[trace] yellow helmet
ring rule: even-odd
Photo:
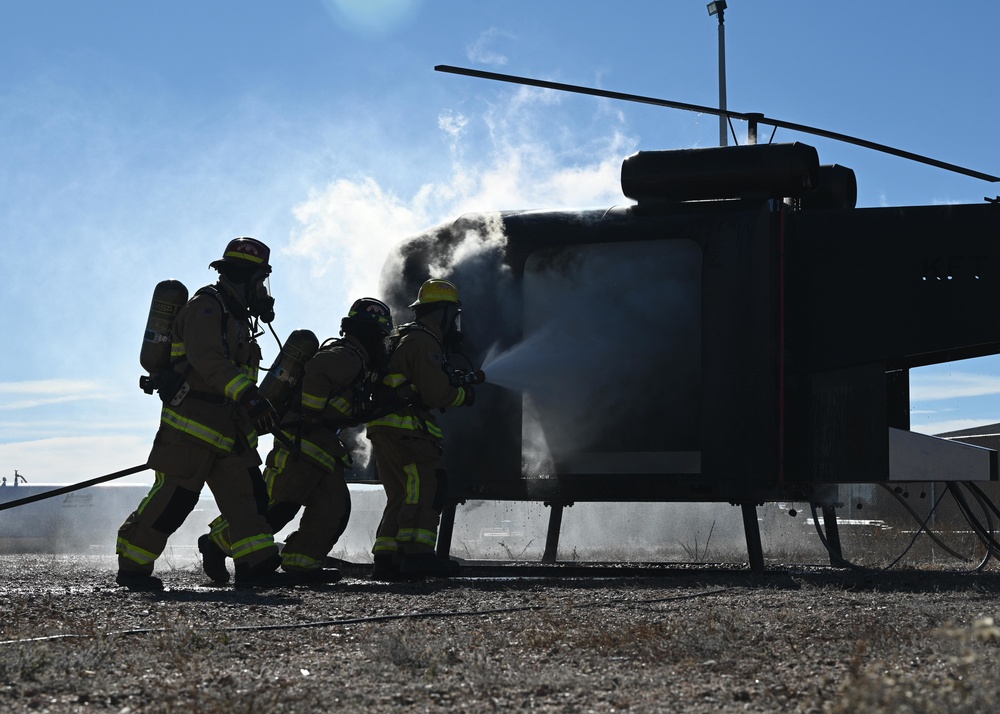
[[[424,282],[421,286],[418,292],[417,300],[409,306],[411,309],[421,305],[436,303],[452,303],[461,307],[461,302],[458,297],[458,288],[452,283],[442,279],[431,279]]]

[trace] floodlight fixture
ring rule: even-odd
[[[722,14],[727,7],[727,3],[723,0],[717,0],[717,1],[707,3],[707,9],[711,17],[717,14]]]

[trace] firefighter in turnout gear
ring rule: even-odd
[[[443,475],[441,468],[443,433],[431,410],[472,405],[474,398],[472,386],[455,386],[447,374],[449,350],[461,337],[460,313],[461,307],[456,286],[445,280],[433,279],[425,282],[419,290],[417,300],[411,304],[416,320],[397,329],[398,343],[390,357],[389,372],[384,381],[408,406],[367,422],[367,437],[371,440],[379,477],[385,488],[387,503],[376,533],[372,578],[390,580],[428,575],[445,577],[457,574],[459,564],[448,559],[438,558],[435,549],[441,506],[436,499]]]
[[[170,377],[158,392],[163,403],[160,423],[147,463],[155,472],[155,482],[149,493],[119,528],[117,538],[118,574],[115,582],[137,590],[161,590],[163,581],[152,575],[155,562],[169,539],[194,509],[207,482],[219,508],[230,523],[235,555],[237,587],[280,584],[280,557],[265,516],[267,500],[257,449],[258,434],[275,429],[277,414],[259,393],[256,384],[261,352],[252,328],[274,319],[273,300],[268,291],[269,249],[257,239],[242,237],[228,242],[223,258],[209,265],[220,273],[218,283],[201,289],[178,312],[172,328]]]
[[[393,326],[389,308],[377,299],[363,298],[355,301],[341,324],[341,338],[327,340],[306,364],[299,389],[292,393],[290,408],[280,424],[286,444],[277,441],[267,458],[264,476],[270,498],[267,519],[274,533],[281,531],[304,506],[297,530],[287,538],[281,552],[282,568],[305,583],[332,583],[340,579],[339,570],[324,567],[327,555],[346,528],[350,514],[350,494],[344,476],[344,468],[351,465],[351,457],[339,436],[341,429],[360,426],[374,387],[384,375],[386,364],[386,343]],[[225,560],[231,551],[229,526],[221,516],[212,523],[211,532],[198,539],[205,572],[214,580],[224,582],[228,577]]]

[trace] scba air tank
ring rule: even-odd
[[[171,330],[178,311],[187,303],[189,294],[187,288],[178,280],[163,280],[154,289],[140,353],[140,364],[149,374],[154,375],[170,367],[171,346],[172,336]]]
[[[296,385],[303,375],[306,363],[315,355],[319,348],[319,342],[312,330],[300,329],[291,333],[282,348],[278,358],[269,370],[260,384],[259,391],[275,408],[284,405]]]

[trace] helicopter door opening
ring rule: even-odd
[[[997,452],[1000,448],[1000,420],[997,396],[1000,392],[1000,383],[994,375],[1000,367],[1000,354],[920,367],[910,370],[910,431],[890,430],[890,480],[930,481],[935,480],[995,480],[997,476]]]
[[[535,251],[526,262],[524,276],[524,344],[531,344],[534,375],[523,399],[522,463],[526,474],[700,474],[701,374],[701,247],[689,239],[575,245]]]

